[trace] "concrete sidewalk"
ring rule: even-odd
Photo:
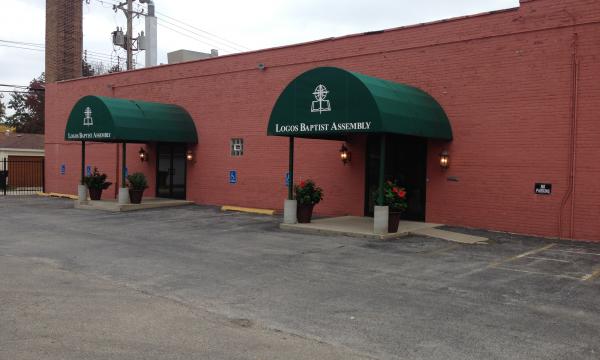
[[[428,229],[437,227],[442,225],[421,222],[401,220],[397,233],[381,234],[375,234],[373,230],[373,218],[369,217],[345,216],[343,217],[337,217],[314,219],[310,223],[302,224],[280,224],[281,229],[303,233],[320,234],[341,235],[383,240],[392,239],[406,236],[417,230]]]

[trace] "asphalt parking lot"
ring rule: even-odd
[[[451,230],[490,237],[488,245],[461,245],[437,239],[416,236],[385,242],[346,237],[297,234],[278,230],[278,218],[234,213],[221,213],[216,208],[195,206],[119,214],[74,209],[71,201],[32,197],[0,197],[0,359],[17,359],[345,359],[600,359],[600,244],[555,241],[515,235],[455,228]]]

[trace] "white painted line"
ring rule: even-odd
[[[551,276],[552,277],[563,278],[573,280],[582,280],[579,278],[566,275],[556,274],[547,273],[543,272],[539,272],[527,270],[511,268],[507,267],[497,266],[493,268],[497,269],[511,271],[525,273],[535,275]]]
[[[571,263],[571,261],[559,259],[548,258],[544,257],[528,256],[526,257],[529,259],[533,259],[547,261],[552,261],[566,263]]]
[[[587,274],[580,279],[583,281],[590,281],[600,277],[600,268],[596,269],[596,270],[589,274]]]
[[[581,255],[585,255],[600,256],[600,253],[593,253],[576,251],[564,250],[557,249],[553,249],[549,251],[556,252],[563,252],[577,254]]]
[[[504,259],[493,262],[488,266],[492,267],[496,267],[499,265],[530,256],[547,250],[555,246],[557,244],[553,243],[542,247],[525,252],[521,254]]]

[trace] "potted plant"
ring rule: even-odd
[[[389,210],[388,221],[388,233],[396,233],[398,230],[399,223],[403,212],[407,210],[407,193],[405,188],[398,186],[396,182],[387,180],[383,186],[383,196],[384,204],[382,205],[388,206]]]
[[[101,200],[102,191],[108,188],[112,183],[106,181],[107,175],[103,173],[100,173],[95,166],[92,174],[84,177],[84,183],[87,187],[89,191],[90,199],[93,200]]]
[[[295,198],[297,201],[297,217],[299,223],[310,223],[314,206],[323,199],[323,192],[321,188],[316,186],[315,181],[308,179],[294,186]]]
[[[127,176],[128,186],[129,190],[130,202],[134,204],[140,204],[142,199],[143,193],[146,188],[148,188],[146,176],[142,172],[137,172]]]

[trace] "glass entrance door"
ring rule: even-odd
[[[178,144],[158,144],[157,165],[157,181],[156,196],[165,198],[182,199],[186,199],[186,146]]]
[[[406,188],[408,208],[402,217],[407,220],[425,221],[426,188],[427,144],[427,139],[409,136],[387,134],[385,174],[385,180],[395,180],[401,186]],[[379,165],[380,137],[375,135],[368,138],[367,151],[366,174],[365,215],[372,216],[375,203],[375,194],[378,187],[379,175]]]

